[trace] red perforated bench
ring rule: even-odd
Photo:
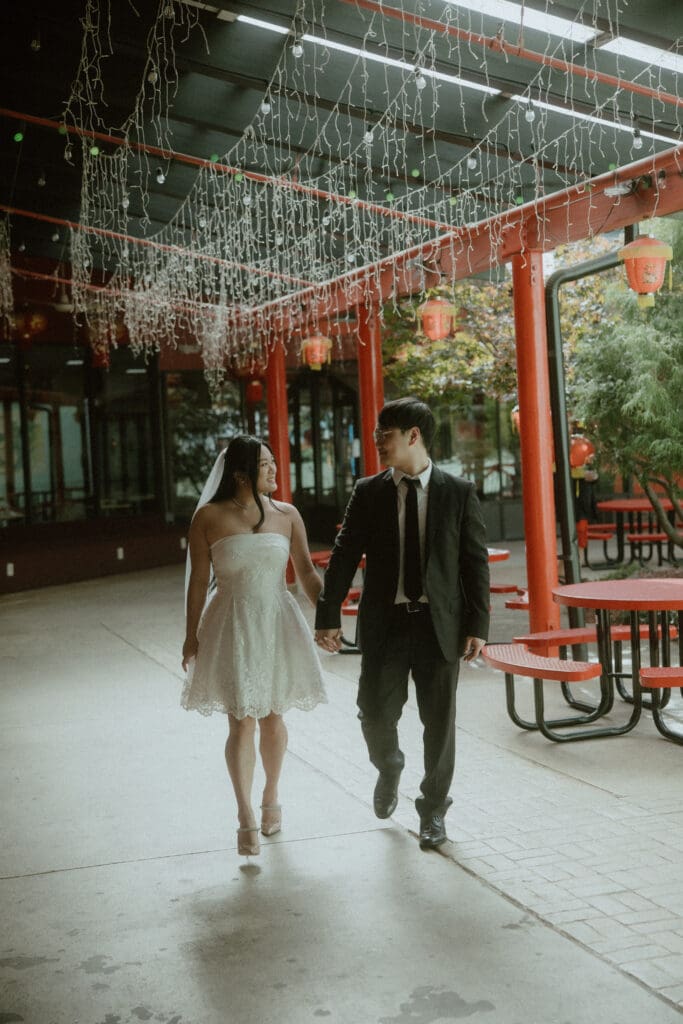
[[[546,654],[550,649],[557,648],[564,650],[569,647],[597,642],[597,630],[595,626],[586,626],[546,631],[514,637],[513,642],[526,645],[531,649]],[[628,642],[631,638],[631,629],[629,625],[615,625],[610,628],[612,642]],[[640,624],[639,633],[641,639],[649,639],[649,628],[647,624]],[[676,639],[679,633],[675,626],[670,626],[670,639]],[[661,627],[658,627],[658,635],[661,635]]]
[[[588,729],[578,729],[575,727],[593,723],[609,711],[612,705],[610,688],[601,686],[601,698],[598,706],[587,713],[572,717],[549,720],[545,718],[543,685],[546,680],[568,683],[600,678],[602,671],[601,664],[546,657],[530,651],[520,643],[486,645],[482,652],[483,659],[492,667],[504,671],[508,714],[513,722],[521,728],[531,731],[538,730],[547,738],[556,742],[565,742],[623,734],[634,727],[640,716],[640,706],[634,706],[629,721],[623,726],[604,726]],[[535,718],[534,722],[523,719],[516,710],[514,675],[533,678]],[[555,730],[559,727],[571,727],[569,732],[559,733]]]
[[[507,609],[529,611],[529,600],[528,591],[518,588],[517,591],[518,597],[505,601],[505,606]]]
[[[679,744],[683,744],[683,733],[674,731],[664,719],[662,714],[663,706],[660,695],[656,691],[664,689],[668,690],[679,687],[683,696],[683,666],[660,666],[658,667],[642,667],[640,673],[641,686],[651,690],[653,699],[652,706],[653,719],[659,732],[667,738]]]

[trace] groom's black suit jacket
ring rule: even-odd
[[[474,487],[470,482],[447,474],[434,465],[429,482],[426,528],[424,582],[436,636],[445,660],[454,662],[461,654],[464,639],[467,635],[487,639],[489,622],[489,570],[483,518]],[[364,653],[380,652],[386,638],[397,588],[399,568],[399,540],[396,486],[390,470],[357,482],[347,508],[342,528],[336,540],[317,607],[316,629],[335,628],[340,625],[340,606],[346,595],[362,555],[366,554],[366,570],[358,616],[357,643]]]

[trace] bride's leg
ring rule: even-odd
[[[225,748],[225,755],[227,767],[233,786],[237,802],[239,827],[246,828],[255,826],[256,822],[251,805],[251,795],[256,757],[255,748],[255,735],[256,719],[248,717],[238,719],[229,714],[229,734]]]
[[[266,717],[259,719],[260,737],[259,748],[266,778],[262,802],[264,808],[278,808],[278,786],[284,758],[287,747],[288,733],[282,716],[272,713]]]

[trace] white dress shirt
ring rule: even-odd
[[[392,468],[392,477],[397,490],[398,523],[399,533],[399,570],[398,585],[395,598],[395,603],[404,603],[408,601],[404,588],[404,554],[405,532],[405,514],[407,487],[401,481],[408,475],[396,468]],[[431,459],[426,467],[418,476],[411,478],[420,483],[416,488],[420,550],[420,562],[423,584],[424,580],[426,537],[426,526],[429,483],[432,471],[432,464]],[[428,603],[428,598],[424,595],[419,599],[423,603]]]

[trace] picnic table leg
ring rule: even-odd
[[[610,712],[614,703],[614,672],[611,643],[610,612],[603,609],[597,609],[596,620],[598,656],[602,668],[601,683],[602,696],[604,704],[604,713]]]

